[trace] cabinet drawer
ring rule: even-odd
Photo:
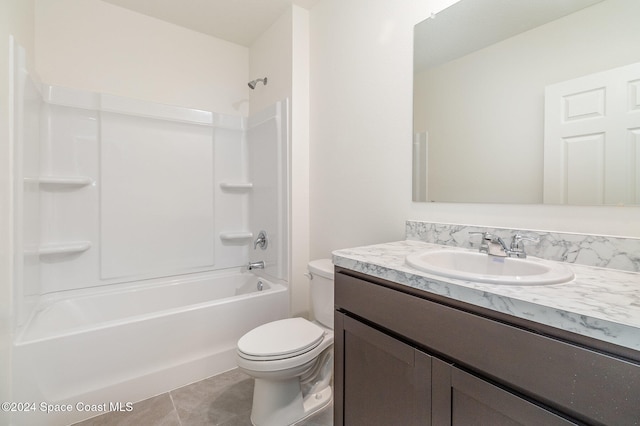
[[[358,316],[416,343],[416,345],[499,383],[586,422],[606,424],[638,424],[640,417],[640,365],[569,343],[541,335],[488,318],[426,299],[412,295],[375,283],[370,282],[338,272],[335,281],[335,301],[338,308]]]

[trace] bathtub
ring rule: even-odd
[[[288,317],[289,301],[287,287],[239,270],[230,272],[204,274],[147,283],[143,285],[123,286],[119,289],[51,298],[41,303],[17,338],[14,347],[15,384],[13,401],[32,402],[36,404],[29,412],[16,414],[14,424],[64,425],[100,414],[101,408],[128,409],[132,403],[235,368],[235,343],[244,333],[263,323]],[[55,412],[47,413],[51,405]]]

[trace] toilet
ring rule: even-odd
[[[321,259],[309,262],[308,269],[311,280],[311,299],[315,320],[311,321],[301,318],[292,318],[275,321],[262,325],[248,332],[238,340],[236,361],[239,368],[255,380],[251,418],[252,424],[256,426],[281,426],[294,424],[308,417],[329,404],[332,400],[331,382],[333,371],[333,359],[334,325],[333,316],[334,306],[333,265],[330,259]]]

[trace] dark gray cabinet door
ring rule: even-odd
[[[518,396],[455,367],[451,367],[451,421],[450,425],[459,426],[472,426],[476,425],[507,426],[526,425],[535,426],[576,425],[576,424]]]
[[[344,409],[343,416],[344,425],[351,426],[372,425],[399,426],[422,425],[431,425],[431,357],[394,338],[349,317],[345,315],[343,323],[343,335],[344,339],[343,354],[344,369],[343,386]]]

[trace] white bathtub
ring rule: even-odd
[[[63,425],[99,414],[96,410],[83,411],[83,404],[106,404],[135,402],[234,368],[236,341],[245,333],[259,324],[288,317],[289,296],[286,287],[238,270],[232,273],[214,273],[154,282],[86,295],[49,300],[38,308],[16,341],[14,349],[16,371],[14,401],[37,403],[34,411],[15,416],[14,424]],[[72,410],[47,414],[42,412],[43,404],[71,404]]]

